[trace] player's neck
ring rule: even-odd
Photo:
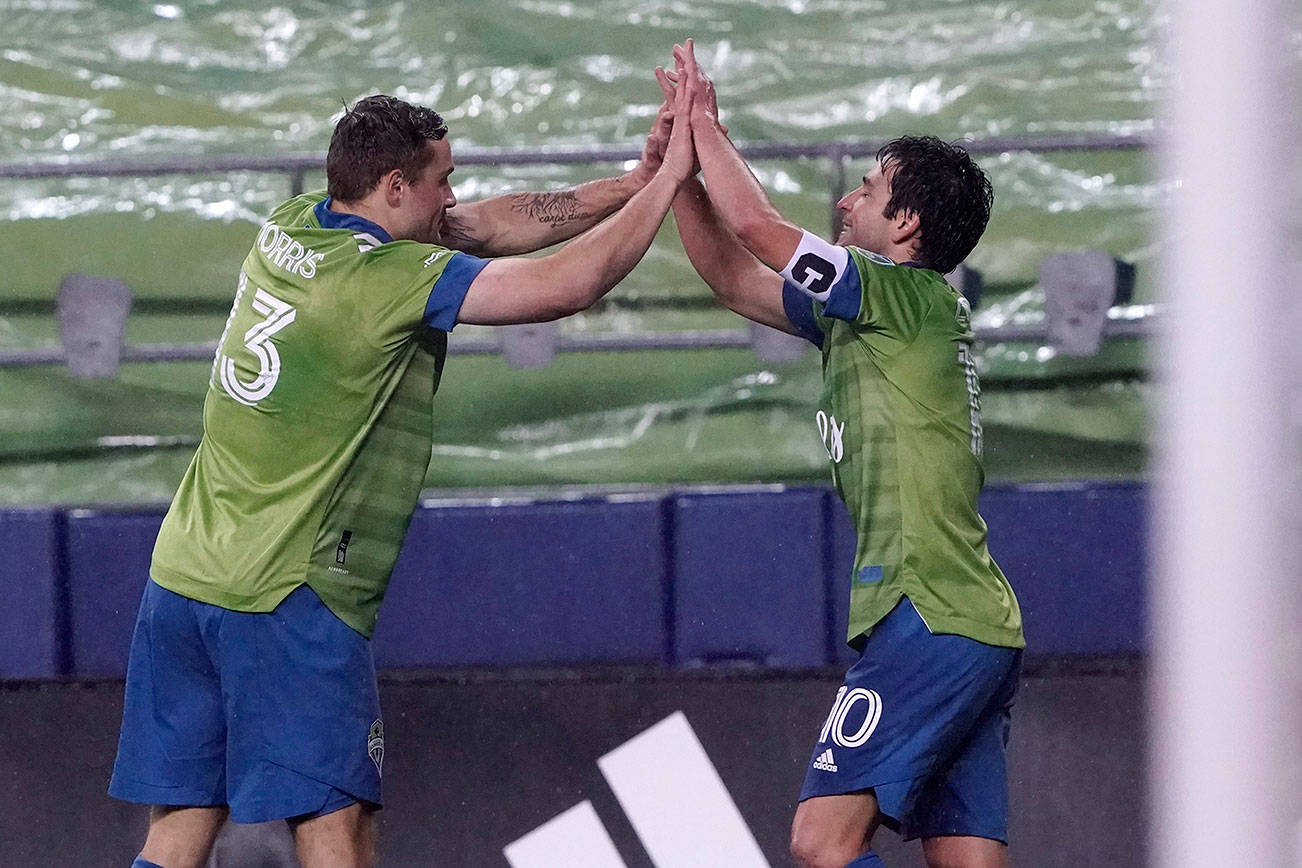
[[[890,249],[882,253],[895,263],[900,264],[913,261],[915,250],[913,245],[909,244],[895,244],[889,245]]]
[[[375,224],[384,230],[392,238],[397,238],[392,225],[393,221],[385,209],[370,201],[369,198],[347,202],[332,198],[327,206],[331,211],[354,215]]]
[[[838,240],[838,245],[854,247],[865,250],[871,253],[886,257],[896,264],[901,264],[915,261],[915,249],[912,245],[882,244],[871,246],[863,246],[853,239],[845,240]]]

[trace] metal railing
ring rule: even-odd
[[[207,175],[231,172],[256,172],[287,175],[291,194],[301,193],[308,173],[324,171],[323,154],[292,153],[272,156],[220,155],[175,157],[115,161],[63,159],[0,164],[0,178],[39,179],[86,177],[154,177],[168,175]],[[738,329],[625,335],[559,335],[553,343],[559,352],[664,349],[708,349],[757,347],[763,342],[753,330]],[[874,156],[886,140],[872,140],[817,143],[739,143],[738,150],[749,160],[782,159],[819,159],[827,161],[830,222],[835,233],[839,220],[835,205],[845,190],[849,161]],[[640,156],[640,147],[631,145],[570,148],[459,148],[455,158],[460,165],[500,166],[597,164],[636,161]],[[1066,134],[1029,137],[992,137],[965,142],[966,149],[975,154],[1140,150],[1152,148],[1151,137],[1140,135]],[[193,344],[162,344],[124,347],[121,362],[193,361],[212,359],[216,342]],[[1043,341],[1049,337],[1048,321],[1041,319],[976,328],[978,341]],[[1151,333],[1151,310],[1112,310],[1103,328],[1105,337],[1144,337]],[[67,363],[67,354],[61,347],[0,352],[0,368]],[[457,355],[502,353],[509,340],[501,334],[491,337],[462,337],[450,341],[448,351]]]
[[[291,196],[303,192],[307,173],[324,171],[324,155],[316,153],[290,153],[270,156],[228,155],[209,155],[118,160],[84,160],[64,159],[0,164],[0,178],[25,179],[91,177],[150,177],[179,174],[184,175],[253,172],[287,175]],[[886,139],[817,143],[765,142],[739,142],[738,149],[746,159],[822,159],[828,161],[828,184],[832,225],[837,223],[835,204],[845,191],[848,164],[851,159],[874,157]],[[461,166],[575,165],[636,161],[642,152],[639,145],[614,145],[568,148],[458,148],[454,157]],[[1024,137],[992,137],[967,141],[964,147],[973,154],[994,154],[1016,151],[1035,153],[1091,151],[1147,150],[1153,146],[1151,137],[1142,135],[1094,134],[1060,134]]]

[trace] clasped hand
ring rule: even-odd
[[[657,65],[655,74],[664,96],[644,148],[639,168],[649,177],[671,160],[674,164],[665,166],[681,181],[700,172],[692,133],[694,129],[718,128],[725,136],[729,130],[718,119],[717,97],[714,84],[697,63],[694,54],[694,41],[689,38],[684,45],[675,45],[673,49],[674,67],[673,72]]]

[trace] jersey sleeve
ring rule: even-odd
[[[422,324],[443,331],[452,331],[469,286],[489,260],[437,246],[400,241],[386,244],[362,255],[376,258],[365,282],[378,301],[373,307],[378,333],[400,339],[412,333]]]
[[[916,337],[934,301],[934,294],[922,290],[916,280],[917,269],[899,266],[886,257],[863,250],[834,245],[808,232],[804,232],[795,253],[781,273],[784,278],[784,306],[792,318],[792,304],[787,299],[791,292],[802,293],[812,300],[816,326],[832,317],[847,322],[862,330],[878,333],[888,341],[906,345]]]
[[[821,349],[825,333],[817,318],[814,308],[815,301],[798,286],[790,281],[784,281],[783,290],[783,305],[787,318],[796,329],[798,334]]]
[[[426,304],[423,320],[426,325],[442,331],[451,331],[456,324],[460,309],[471,284],[490,261],[461,252],[453,252],[442,272],[431,288]]]

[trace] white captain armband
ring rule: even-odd
[[[849,254],[845,248],[832,244],[810,233],[805,231],[792,258],[780,272],[783,278],[811,297],[819,301],[826,302],[833,287],[842,279],[849,267]]]

